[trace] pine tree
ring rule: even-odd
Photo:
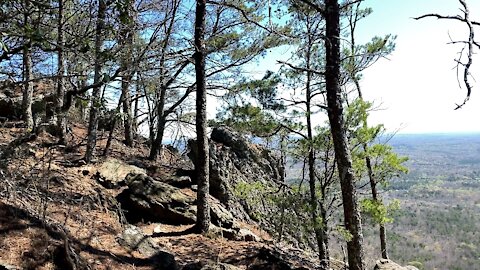
[[[346,135],[342,95],[342,91],[340,87],[340,68],[341,64],[340,59],[340,8],[338,0],[326,0],[324,9],[326,26],[325,44],[326,52],[326,63],[325,76],[327,96],[328,114],[335,152],[341,187],[344,212],[345,229],[351,234],[351,240],[347,242],[348,260],[350,270],[365,270],[362,227],[357,196],[351,155]]]
[[[94,84],[99,84],[102,79],[102,47],[104,40],[104,33],[107,4],[105,0],[99,0],[98,3],[97,17],[95,33],[95,53]],[[100,85],[93,88],[91,100],[90,113],[88,129],[87,146],[85,156],[85,161],[88,163],[92,161],[95,148],[96,144],[97,136],[98,122],[101,92]]]
[[[207,133],[207,115],[206,108],[207,104],[205,69],[205,45],[204,40],[205,32],[206,0],[197,0],[196,4],[195,23],[195,53],[194,57],[195,61],[196,81],[196,114],[197,148],[198,157],[196,161],[195,168],[197,176],[198,189],[197,194],[197,216],[196,227],[201,233],[205,233],[209,230],[210,222],[210,210],[208,201],[209,187],[209,147]]]

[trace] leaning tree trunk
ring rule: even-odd
[[[367,168],[369,176],[371,190],[372,196],[372,200],[377,203],[381,203],[381,199],[378,197],[377,184],[374,177],[370,158],[367,154],[366,160],[367,164]],[[380,222],[379,227],[379,234],[380,240],[381,254],[383,259],[388,259],[387,241],[385,224]],[[365,150],[366,152],[366,147]]]
[[[88,130],[87,147],[85,156],[85,160],[87,163],[91,162],[95,148],[96,144],[98,124],[98,110],[100,105],[101,99],[100,100],[101,94],[100,87],[94,87],[92,92],[89,123]],[[105,0],[99,0],[95,36],[95,52],[94,83],[100,82],[102,73],[102,64],[101,49],[103,42],[103,30],[105,26],[106,6]]]
[[[118,116],[114,116],[112,120],[111,118],[111,125],[110,123],[111,129],[109,132],[107,140],[102,156],[107,156],[114,136],[114,133],[117,123]],[[115,110],[117,112],[119,111],[122,104],[123,97],[123,93],[122,93],[119,99],[117,107]]]
[[[352,235],[347,244],[349,270],[365,270],[364,260],[363,239],[361,221],[358,204],[351,156],[346,136],[345,123],[343,113],[342,96],[340,84],[340,9],[338,0],[325,0],[325,7],[326,31],[325,45],[326,49],[326,66],[325,75],[327,95],[328,114],[340,180],[344,212],[345,229]]]
[[[371,158],[368,152],[368,144],[364,141],[362,146],[365,154],[365,160],[371,191],[372,196],[372,200],[376,203],[383,203],[378,193],[377,186],[377,182],[373,170]],[[387,241],[385,224],[381,223],[379,225],[379,235],[380,241],[381,255],[383,259],[388,259]],[[359,82],[357,78],[353,75],[353,79],[357,89],[359,95],[359,99],[363,101],[363,97]],[[368,128],[368,123],[366,117],[362,124],[363,128]]]
[[[198,153],[198,157],[195,164],[197,176],[198,189],[197,194],[197,215],[196,228],[202,233],[209,231],[210,217],[208,200],[209,186],[209,153],[207,133],[206,92],[205,61],[205,46],[204,42],[206,7],[206,0],[197,0],[196,5],[195,28],[194,42],[195,48],[195,64],[197,91],[196,94],[196,125]]]

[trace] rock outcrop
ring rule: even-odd
[[[107,158],[99,167],[97,171],[92,177],[100,184],[106,188],[117,188],[120,186],[125,185],[125,179],[128,174],[141,174],[146,175],[146,170],[133,165],[130,165],[120,160],[113,158]],[[86,173],[89,174],[88,170]]]
[[[169,269],[174,270],[179,269],[174,255],[164,250],[157,245],[152,238],[144,234],[141,229],[132,225],[128,225],[126,228],[117,238],[118,243],[125,247],[131,251],[137,251],[144,256],[148,258],[155,267],[154,269]]]
[[[196,193],[189,189],[181,189],[160,181],[141,173],[140,174],[130,173],[125,177],[125,183],[128,188],[123,191],[116,197],[125,211],[125,215],[130,222],[146,221],[167,223],[168,224],[194,224],[196,219]],[[212,197],[210,197],[212,223],[223,228],[232,228],[234,221],[234,217],[219,201]]]
[[[155,243],[151,237],[145,235],[140,228],[132,225],[127,225],[123,232],[117,237],[117,242],[131,251],[137,251],[141,254],[148,257],[152,256],[157,253],[161,248]]]
[[[22,115],[22,110],[21,112],[22,104],[22,97],[10,97],[0,92],[0,117],[4,117],[11,120],[20,119]],[[40,113],[44,113],[47,109],[47,104],[52,104],[54,100],[54,95],[46,96],[40,94],[38,95],[34,95],[32,102],[32,113],[36,114]]]
[[[280,157],[273,152],[259,145],[253,144],[248,141],[240,135],[226,128],[222,127],[213,129],[211,134],[210,149],[210,194],[219,200],[237,218],[249,221],[257,218],[252,207],[245,199],[238,196],[238,187],[242,185],[256,185],[275,187],[282,181],[284,171]],[[196,153],[196,143],[192,139],[189,143],[190,152],[189,156],[195,164],[198,157]]]
[[[375,270],[419,270],[419,269],[413,266],[409,266],[403,267],[392,261],[387,259],[382,259],[377,261],[375,266],[374,269]]]
[[[207,263],[198,262],[194,263],[191,263],[186,265],[181,269],[184,270],[238,270],[242,269],[229,264],[221,263]]]
[[[194,207],[195,197],[187,195],[186,191],[179,189],[165,183],[163,183],[143,174],[130,174],[124,179],[128,188],[124,190],[117,196],[117,200],[121,203],[122,209],[126,210],[125,215],[130,222],[146,221],[159,222],[170,224],[191,224],[195,223],[196,211]]]

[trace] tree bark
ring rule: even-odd
[[[102,154],[103,156],[107,156],[114,136],[114,132],[117,124],[117,118],[115,115],[111,121],[111,130],[110,130],[104,150]],[[123,93],[122,93],[118,101],[117,107],[116,107],[115,111],[119,111],[122,104],[123,98]]]
[[[24,38],[23,59],[23,81],[24,79],[22,105],[23,119],[25,122],[27,129],[32,130],[34,127],[34,121],[32,111],[33,87],[32,78],[33,80],[32,67],[32,55],[30,42],[30,38],[26,37]],[[30,0],[25,1],[24,19],[24,23],[25,31],[30,24],[29,18]]]
[[[64,1],[62,0],[58,0],[58,12],[57,43],[58,48],[57,53],[57,79],[56,102],[56,106],[55,111],[57,119],[57,126],[58,134],[57,134],[60,144],[65,144],[66,124],[66,119],[65,114],[62,110],[63,105],[64,101],[65,92],[64,83],[65,67],[64,58],[64,40],[63,21],[64,7],[63,9]]]
[[[140,91],[140,87],[139,82],[138,75],[136,76],[135,93],[134,103],[133,116],[133,132],[134,134],[138,134],[138,123],[139,109],[140,95],[141,97]]]
[[[378,197],[377,184],[373,171],[373,169],[371,163],[371,159],[369,155],[367,154],[365,158],[368,175],[370,184],[371,192],[372,196],[372,200],[377,203],[381,202],[380,198]],[[384,224],[380,223],[379,226],[379,236],[380,240],[381,254],[383,259],[388,259],[387,241],[386,236],[386,230]],[[368,150],[368,146],[365,142],[363,145],[364,152],[366,152],[366,154]],[[365,128],[367,126],[367,122],[365,120],[363,124]],[[361,99],[361,94],[360,97]]]
[[[119,16],[125,16],[124,20],[125,22],[122,26],[122,33],[121,35],[123,39],[122,41],[124,48],[125,53],[122,58],[122,68],[124,73],[122,76],[122,81],[121,85],[123,100],[124,126],[124,130],[125,144],[130,147],[133,147],[134,136],[133,131],[133,119],[131,101],[130,88],[132,76],[131,68],[132,62],[132,54],[133,38],[134,24],[133,22],[134,18],[133,14],[134,4],[134,0],[125,0],[125,5],[123,8],[122,14]]]
[[[166,89],[163,84],[161,87],[159,99],[157,105],[157,132],[152,143],[152,146],[150,150],[150,154],[149,159],[154,161],[157,157],[160,151],[162,144],[164,133],[165,128],[166,120],[164,113],[166,94],[167,89]]]
[[[209,187],[209,153],[207,133],[206,90],[205,65],[205,46],[204,42],[205,28],[206,4],[206,0],[197,0],[196,4],[195,27],[194,41],[195,49],[195,53],[194,57],[195,61],[196,81],[197,86],[196,99],[196,125],[198,153],[198,157],[195,166],[196,168],[198,188],[197,195],[197,215],[196,226],[200,233],[205,233],[209,230],[210,218],[208,199]]]
[[[365,270],[363,243],[363,238],[361,220],[359,211],[351,156],[346,136],[345,123],[343,113],[342,94],[340,84],[340,10],[338,0],[325,0],[326,35],[325,43],[326,51],[326,66],[325,75],[327,95],[328,114],[340,180],[344,212],[345,229],[350,233],[351,237],[347,243],[349,270]]]
[[[162,144],[165,128],[167,116],[167,113],[165,113],[165,107],[167,92],[170,83],[174,81],[170,80],[167,83],[167,75],[165,71],[166,57],[167,50],[170,42],[170,38],[172,33],[178,6],[178,2],[174,2],[172,12],[172,16],[165,34],[165,39],[163,45],[161,49],[160,68],[161,84],[159,90],[157,104],[157,131],[156,138],[154,135],[154,140],[152,140],[152,145],[150,151],[149,159],[154,160],[156,159],[160,151]]]
[[[311,88],[312,72],[307,71],[306,89],[306,114],[307,128],[308,150],[308,165],[309,179],[310,199],[311,215],[317,246],[320,263],[320,269],[325,270],[329,269],[329,264],[328,249],[326,237],[328,237],[323,233],[326,226],[327,226],[326,221],[322,216],[322,220],[319,219],[318,210],[319,198],[317,198],[315,168],[315,150],[313,144],[313,129],[311,119],[311,106],[312,92]],[[307,49],[305,57],[307,70],[310,70],[311,68],[311,49],[313,45],[312,42],[310,25],[307,25],[308,34]]]
[[[355,34],[356,17],[355,20],[350,22],[351,40],[350,44],[352,57],[350,59],[352,68],[352,72],[351,77],[354,83],[358,93],[358,98],[364,102],[363,94],[361,89],[359,80],[356,69],[354,68],[355,64],[356,47],[355,42]],[[367,141],[362,143],[363,150],[365,154],[365,162],[371,190],[372,197],[373,201],[377,203],[382,202],[378,195],[377,186],[377,182],[374,174],[372,165],[371,158],[368,153],[368,149],[369,147]],[[387,241],[386,234],[386,229],[382,222],[379,226],[379,235],[380,241],[381,255],[383,259],[388,259]],[[364,129],[368,129],[368,120],[364,119],[362,126]]]
[[[92,93],[91,102],[89,123],[88,130],[87,147],[85,157],[85,161],[88,163],[92,161],[93,156],[96,144],[98,123],[98,109],[100,105],[101,99],[100,100],[101,94],[100,87],[94,87]],[[105,0],[99,0],[95,36],[95,53],[94,76],[94,83],[100,82],[102,74],[102,60],[101,53],[103,42],[103,31],[105,27],[105,19],[107,6]]]

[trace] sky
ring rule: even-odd
[[[411,18],[428,13],[436,13],[444,15],[460,15],[458,0],[365,0],[363,7],[373,7],[373,13],[359,23],[357,35],[358,43],[365,43],[375,36],[390,34],[397,35],[395,52],[386,59],[381,60],[364,72],[361,84],[365,98],[374,103],[378,110],[371,112],[370,124],[384,124],[388,132],[409,133],[463,133],[480,132],[480,54],[477,56],[471,69],[475,79],[479,80],[474,86],[470,101],[460,110],[454,110],[455,104],[463,102],[467,91],[459,87],[454,59],[463,46],[448,44],[451,40],[465,40],[467,27],[460,22],[428,18],[418,21]],[[480,21],[480,0],[467,0],[472,20]],[[273,71],[276,60],[269,56],[256,67],[267,67]],[[286,49],[278,54],[285,61],[289,54]],[[480,31],[477,32],[478,40],[480,40]]]
[[[374,12],[360,25],[359,36],[369,36],[391,33],[397,35],[396,49],[388,59],[381,60],[364,73],[364,79],[362,83],[366,98],[374,102],[383,109],[372,113],[372,121],[378,123],[384,123],[388,130],[393,131],[397,130],[402,133],[480,132],[480,83],[474,83],[473,93],[470,100],[462,109],[454,110],[455,104],[463,102],[466,93],[466,89],[460,89],[457,78],[455,58],[463,46],[459,45],[448,44],[451,40],[464,40],[466,36],[466,26],[459,22],[448,20],[438,20],[434,18],[428,18],[417,21],[411,18],[428,13],[438,13],[444,15],[458,15],[460,6],[457,0],[366,0],[365,5],[372,7]],[[469,0],[469,7],[472,19],[480,22],[480,0]],[[474,79],[477,73],[480,81],[480,54],[472,67]]]

